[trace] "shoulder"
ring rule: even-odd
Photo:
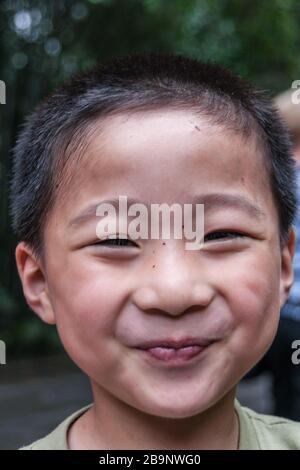
[[[236,409],[237,409],[240,421],[240,449],[282,450],[300,450],[300,422],[296,422],[288,419],[275,416],[261,414],[241,405],[236,401]]]
[[[69,416],[54,429],[51,433],[40,439],[28,445],[22,447],[18,450],[68,450],[67,435],[68,429],[73,422],[89,408],[93,405],[90,404],[78,410]]]

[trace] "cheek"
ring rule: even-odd
[[[232,342],[233,347],[241,352],[241,349],[248,349],[248,355],[253,349],[253,355],[262,355],[269,347],[275,335],[279,319],[280,303],[279,288],[280,282],[280,263],[278,257],[270,255],[270,250],[261,250],[260,255],[248,254],[244,253],[236,264],[234,269],[228,271],[227,281],[229,286],[233,286],[227,294],[235,325],[235,335],[233,335]]]
[[[106,267],[101,266],[93,260],[89,264],[85,259],[85,263],[68,263],[64,270],[64,281],[58,283],[54,271],[52,276],[51,289],[51,296],[54,300],[54,308],[56,317],[58,333],[67,352],[78,366],[85,369],[87,365],[97,361],[99,367],[99,356],[104,359],[107,351],[110,347],[110,340],[113,335],[116,318],[123,298],[115,286],[122,285],[122,279],[120,279]]]

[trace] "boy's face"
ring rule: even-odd
[[[245,141],[238,135],[212,124],[188,111],[160,110],[113,117],[99,124],[102,130],[95,134],[81,165],[71,182],[70,194],[63,203],[58,199],[48,221],[45,233],[46,254],[45,266],[41,267],[29,256],[23,243],[19,244],[16,251],[18,267],[28,303],[47,323],[56,323],[65,348],[73,360],[92,379],[93,385],[133,407],[153,415],[176,418],[193,416],[207,409],[231,391],[239,380],[262,356],[269,347],[276,332],[280,308],[284,303],[293,280],[292,263],[295,236],[292,230],[290,241],[281,252],[279,245],[278,218],[260,148],[251,140]],[[243,233],[245,238],[223,238],[207,240],[201,250],[185,250],[185,239],[140,239],[123,246],[100,245],[96,232],[98,218],[94,209],[92,217],[70,224],[88,205],[124,195],[145,203],[186,204],[198,195],[198,204],[213,193],[244,198],[266,215],[259,217],[255,212],[233,203],[211,204],[204,207],[205,236],[215,231],[234,231]],[[210,343],[200,354],[180,367],[153,359],[136,347],[147,341],[170,339],[177,340],[192,336]]]

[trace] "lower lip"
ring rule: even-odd
[[[169,365],[176,365],[174,366],[189,364],[195,357],[199,357],[204,350],[209,346],[202,346],[194,345],[192,346],[184,347],[176,349],[172,348],[167,348],[157,347],[144,350],[140,350],[147,357],[152,360]]]

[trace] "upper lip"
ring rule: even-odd
[[[166,347],[178,349],[179,348],[196,345],[201,346],[206,346],[212,343],[214,340],[194,338],[184,338],[176,340],[174,339],[169,339],[165,338],[165,339],[150,340],[138,345],[137,348],[142,349],[148,349],[156,347]]]

